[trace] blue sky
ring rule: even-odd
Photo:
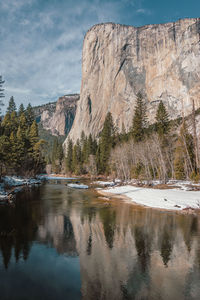
[[[113,22],[136,26],[140,26],[145,24],[160,23],[175,21],[180,18],[191,17],[200,17],[200,0],[120,0],[85,0],[0,0],[0,73],[6,81],[5,86],[6,91],[5,105],[12,94],[18,104],[22,102],[26,105],[29,102],[36,105],[56,100],[60,96],[69,93],[79,92],[81,81],[81,55],[83,38],[88,29],[93,25],[97,23],[108,22]]]

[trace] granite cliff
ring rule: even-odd
[[[59,98],[57,102],[55,102],[39,106],[34,108],[34,110],[37,122],[41,124],[44,129],[49,130],[52,135],[59,136],[64,136],[68,134],[72,126],[75,116],[76,111],[77,103],[80,97],[79,94],[74,94],[70,95],[66,95]]]
[[[133,115],[136,99],[136,95],[140,90],[143,94],[147,107],[149,121],[154,123],[156,108],[161,99],[167,107],[171,118],[175,118],[181,115],[183,110],[185,115],[190,114],[192,109],[192,100],[195,101],[196,108],[200,107],[200,17],[195,19],[184,19],[176,22],[156,25],[149,25],[138,28],[134,27],[110,23],[95,25],[86,34],[83,45],[82,60],[82,80],[80,97],[74,122],[71,130],[68,136],[74,141],[79,139],[82,129],[88,136],[91,132],[94,137],[101,131],[105,117],[108,111],[112,112],[114,122],[121,130],[123,122],[127,129],[130,127]]]

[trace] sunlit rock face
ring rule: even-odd
[[[59,136],[64,136],[68,134],[72,126],[75,116],[76,112],[77,102],[80,98],[79,94],[76,94],[72,95],[67,95],[60,97],[56,103],[48,104],[39,107],[35,109],[36,115],[36,120],[41,123],[43,128],[50,131],[52,135]]]
[[[143,94],[147,105],[148,118],[151,123],[155,120],[155,114],[159,101],[162,100],[167,107],[171,118],[175,118],[181,115],[183,110],[186,116],[191,112],[193,99],[195,101],[196,107],[200,107],[200,87],[199,83],[200,79],[200,18],[195,19],[185,19],[172,23],[145,26],[137,28],[135,27],[109,23],[96,25],[89,30],[86,35],[84,40],[82,58],[82,81],[80,98],[74,123],[69,136],[75,141],[78,137],[79,139],[82,129],[88,136],[91,132],[93,136],[97,136],[101,129],[107,112],[111,111],[115,123],[121,130],[123,122],[127,130],[130,127],[133,115],[136,99],[136,95],[140,90]]]

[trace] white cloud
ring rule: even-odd
[[[26,104],[30,101],[34,104],[44,103],[55,99],[69,91],[70,93],[79,92],[81,81],[81,59],[83,38],[87,30],[93,25],[97,23],[112,21],[120,23],[121,17],[121,9],[126,5],[125,0],[105,1],[96,0],[92,1],[79,1],[77,0],[62,1],[16,0],[0,0],[0,29],[1,51],[3,59],[0,59],[0,72],[6,80],[5,87],[7,101],[12,94],[14,96],[18,105],[22,102]]]

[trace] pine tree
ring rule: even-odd
[[[82,169],[82,155],[81,146],[79,140],[79,138],[76,143],[76,165],[75,172],[78,176],[81,173]]]
[[[7,112],[11,114],[12,112],[16,112],[16,105],[14,99],[14,98],[12,95],[9,101],[9,106],[8,104]]]
[[[56,173],[60,173],[61,169],[62,162],[63,156],[63,152],[62,143],[60,143],[59,144],[58,139],[56,136],[54,139],[52,153],[51,161],[52,163],[52,171]]]
[[[75,173],[77,175],[81,174],[80,173],[80,168],[78,160],[77,149],[77,144],[75,144],[73,148],[72,157],[72,169],[73,173]]]
[[[146,111],[146,107],[141,93],[138,93],[137,96],[137,100],[136,104],[135,111],[132,124],[132,128],[131,130],[133,138],[135,142],[139,142],[143,140],[145,135],[145,130],[147,123]]]
[[[168,133],[170,128],[170,126],[169,117],[166,109],[162,101],[160,101],[160,102],[157,109],[156,116],[156,129],[160,137],[162,137]]]
[[[10,145],[10,141],[8,136],[3,135],[1,136],[0,137],[0,180],[1,178],[3,169],[6,165],[9,160]]]
[[[55,168],[57,156],[58,141],[58,140],[55,136],[53,143],[52,153],[51,162],[52,160],[52,164],[53,170]]]
[[[85,134],[83,130],[82,129],[80,142],[81,148],[82,150],[83,148],[83,147],[85,139]]]
[[[181,180],[185,179],[185,165],[183,147],[182,141],[181,137],[179,137],[176,144],[175,157],[174,161],[174,165],[175,175],[176,179]]]
[[[43,153],[45,152],[46,144],[47,144],[45,140],[41,139],[39,140],[34,145],[33,150],[34,166],[34,173],[42,172],[40,171],[43,170],[44,162],[45,162]]]
[[[28,126],[27,121],[25,115],[25,114],[26,113],[22,112],[19,117],[19,125],[21,129],[21,132],[24,138],[27,134],[28,128]]]
[[[73,147],[73,143],[71,139],[69,139],[68,142],[67,151],[66,164],[66,168],[67,172],[70,172],[71,174],[72,170],[72,163]]]
[[[6,113],[5,117],[4,117],[1,126],[2,124],[2,130],[4,135],[6,136],[10,136],[11,132],[11,118],[10,113]]]
[[[108,161],[110,154],[111,149],[113,145],[113,138],[115,130],[114,129],[113,121],[111,113],[109,112],[106,117],[105,120],[104,124],[103,129],[100,136],[100,172],[103,173],[106,171],[108,171]]]
[[[12,111],[12,113],[10,115],[10,125],[11,131],[15,133],[16,134],[18,126],[18,120],[16,111]]]
[[[89,155],[92,154],[93,154],[93,141],[91,133],[90,134],[88,138],[88,151]]]
[[[86,135],[83,141],[82,154],[82,162],[87,163],[88,161],[89,154],[88,139]]]
[[[119,141],[126,142],[128,141],[128,135],[126,131],[124,123],[122,123],[122,128],[119,139],[121,140]]]
[[[1,114],[1,106],[5,105],[4,104],[2,100],[3,97],[4,99],[4,92],[3,94],[4,90],[3,88],[2,88],[5,81],[3,81],[1,74],[0,77],[0,116]]]
[[[28,126],[31,126],[35,118],[33,109],[30,103],[29,103],[26,109],[25,114]]]
[[[25,111],[24,105],[22,104],[20,104],[18,112],[18,116],[21,117],[21,116]]]
[[[31,147],[30,151],[34,151],[33,150],[34,145],[38,142],[39,138],[38,137],[38,127],[36,121],[33,121],[32,126],[31,124],[29,135],[29,139]]]
[[[19,126],[17,131],[16,140],[16,148],[18,160],[18,162],[21,168],[22,166],[23,168],[23,163],[25,159],[26,151],[25,144],[25,140],[20,126]]]
[[[62,143],[59,143],[57,149],[57,155],[56,156],[60,164],[61,164],[61,163],[63,159],[64,154],[63,153],[63,148]]]
[[[14,132],[11,132],[10,139],[9,138],[10,142],[10,146],[9,157],[8,161],[9,163],[9,167],[14,168],[15,170],[18,165],[18,160],[17,145],[16,138]]]

